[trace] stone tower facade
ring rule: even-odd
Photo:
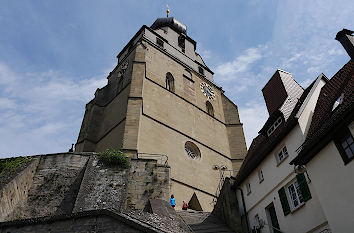
[[[92,151],[100,152],[108,148],[122,148],[127,155],[134,157],[143,157],[143,153],[168,155],[168,163],[171,167],[171,191],[176,199],[176,209],[181,206],[183,200],[189,201],[192,208],[209,212],[213,207],[213,201],[220,182],[221,171],[216,169],[223,167],[227,170],[237,170],[240,166],[246,153],[246,147],[242,125],[240,121],[237,106],[224,95],[224,91],[213,82],[213,73],[206,65],[200,55],[196,51],[196,42],[187,35],[186,26],[181,23],[174,18],[158,18],[150,27],[144,25],[134,36],[118,55],[118,64],[108,77],[108,85],[96,91],[95,98],[87,104],[85,113],[75,150],[79,152]]]

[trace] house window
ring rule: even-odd
[[[261,183],[264,179],[263,172],[262,170],[259,170],[258,173],[259,182]]]
[[[289,184],[289,185],[278,190],[279,197],[282,207],[285,216],[286,216],[293,211],[312,198],[309,187],[308,186],[307,181],[303,173],[296,175],[296,180]]]
[[[207,112],[210,116],[214,116],[214,110],[212,104],[208,101],[207,100],[206,105]]]
[[[248,194],[252,193],[251,192],[251,188],[250,183],[247,183],[246,187],[247,193]]]
[[[282,122],[282,118],[280,116],[268,130],[267,133],[269,137],[281,123]]]
[[[299,186],[297,181],[295,181],[295,182],[289,185],[288,188],[288,192],[291,202],[292,208],[295,209],[300,206],[300,204],[304,203],[303,198],[301,194]]]
[[[276,157],[277,161],[277,165],[278,164],[280,163],[288,157],[288,152],[286,146],[285,146],[277,153]]]
[[[199,73],[203,75],[204,75],[204,69],[203,68],[199,66],[198,69]]]
[[[175,90],[174,81],[174,79],[171,73],[169,71],[166,75],[166,89],[172,92],[176,91]]]
[[[354,159],[354,144],[353,137],[351,133],[348,128],[344,128],[338,135],[334,140],[336,146],[345,164],[349,163],[350,161]]]
[[[201,157],[201,154],[199,149],[193,142],[187,141],[185,144],[185,151],[188,156],[193,159],[197,159]]]
[[[164,47],[164,43],[163,40],[157,37],[156,39],[156,43],[159,47],[163,48]]]

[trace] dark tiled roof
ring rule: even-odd
[[[255,138],[253,140],[238,174],[237,173],[235,184],[233,185],[237,186],[243,182],[249,175],[267,156],[277,145],[297,124],[299,122],[295,116],[300,108],[303,102],[309,93],[315,82],[315,80],[309,87],[305,89],[298,102],[292,112],[290,116],[286,122],[282,122],[280,126],[268,137],[262,134],[260,134]],[[266,124],[270,124],[269,119],[274,117],[272,114],[268,119]]]
[[[266,135],[267,134],[267,130],[268,130],[270,126],[272,126],[275,121],[281,116],[283,116],[283,113],[278,109],[274,111],[268,118],[266,122],[262,128],[262,129],[257,133],[262,134]]]
[[[351,60],[341,68],[321,90],[319,98],[316,105],[307,137],[298,156],[289,163],[294,165],[305,164],[311,160],[316,154],[316,153],[326,145],[341,127],[348,125],[354,119],[354,94],[353,96],[354,88],[354,60]],[[341,103],[332,111],[333,106],[335,102],[342,94],[344,95]]]

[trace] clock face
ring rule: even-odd
[[[202,82],[201,84],[200,82],[200,87],[202,92],[204,95],[205,96],[210,100],[214,100],[215,98],[215,94],[211,86],[206,83]]]

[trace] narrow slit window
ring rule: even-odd
[[[166,89],[172,92],[176,91],[175,90],[174,81],[174,79],[171,73],[169,71],[166,75]]]
[[[252,193],[251,192],[251,187],[250,183],[247,183],[246,187],[247,193],[248,194]]]
[[[198,70],[200,74],[204,75],[204,69],[201,67],[199,67]]]
[[[182,52],[185,52],[185,37],[182,33],[178,38],[178,44],[180,48],[181,46]]]

